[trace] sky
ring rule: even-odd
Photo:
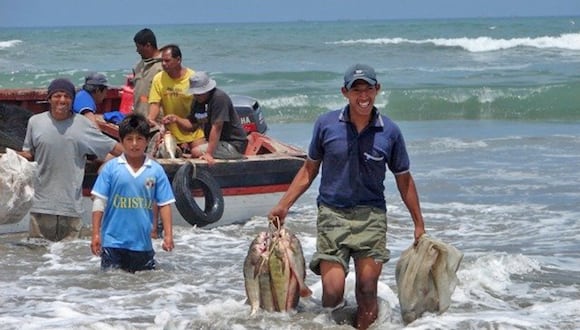
[[[562,16],[580,16],[580,0],[202,0],[98,0],[94,1],[74,0],[0,0],[0,27],[72,26],[186,24],[203,23],[301,21],[322,21],[370,19],[374,20],[397,19],[493,17]]]

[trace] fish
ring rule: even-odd
[[[261,270],[260,274],[258,275],[259,279],[260,301],[260,305],[259,307],[269,312],[277,311],[275,306],[273,294],[271,286],[271,277],[269,269],[269,264],[267,264],[268,260],[266,260],[264,266]]]
[[[171,133],[170,131],[166,131],[163,135],[163,139],[162,144],[160,147],[160,153],[162,154],[163,158],[167,158],[174,159],[176,158],[178,148],[176,139],[175,138]]]
[[[247,256],[245,258],[243,271],[244,275],[245,288],[248,301],[251,307],[251,315],[256,314],[258,310],[262,307],[266,309],[261,294],[263,290],[261,290],[261,282],[266,281],[269,288],[269,283],[268,262],[271,237],[268,232],[259,232],[250,245]],[[272,306],[269,310],[273,310]]]
[[[293,273],[299,285],[299,289],[300,297],[308,297],[312,295],[312,292],[305,283],[306,273],[305,261],[301,244],[299,240],[296,235],[291,232],[287,231],[287,234],[289,237],[288,241],[290,242],[289,252],[293,252],[288,255],[293,257],[290,264],[292,268]]]
[[[159,158],[165,158],[174,159],[178,157],[180,150],[178,146],[177,141],[170,131],[163,126],[158,127],[159,132],[154,136],[154,143],[156,148],[152,153]]]
[[[268,261],[271,282],[272,294],[276,311],[284,311],[288,309],[289,304],[291,308],[295,295],[293,293],[295,292],[290,269],[289,268],[289,261],[280,245],[275,243],[274,248]],[[293,301],[290,303],[288,302],[288,298]]]
[[[272,289],[276,307],[278,311],[286,311],[294,309],[297,307],[300,297],[309,297],[312,293],[305,283],[306,269],[302,248],[299,240],[294,233],[286,228],[282,228],[275,233],[272,242],[272,250],[269,260]]]
[[[305,283],[306,270],[302,248],[299,239],[290,230],[283,228],[276,231],[260,232],[252,242],[244,263],[244,272],[246,292],[251,309],[250,315],[255,315],[260,308],[270,312],[274,311],[279,312],[292,310],[297,307],[300,297],[309,297],[312,293]]]

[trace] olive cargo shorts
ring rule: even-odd
[[[29,238],[44,238],[51,241],[72,240],[79,238],[82,227],[83,226],[81,218],[75,217],[36,213],[30,212],[30,217]]]
[[[320,275],[320,264],[322,260],[340,263],[347,274],[349,269],[349,261],[351,257],[355,259],[367,257],[371,257],[379,262],[386,263],[390,258],[390,252],[386,247],[387,219],[385,210],[369,206],[358,206],[348,209],[335,209],[321,204],[318,209],[317,232],[317,249],[309,265],[311,270],[316,274]]]

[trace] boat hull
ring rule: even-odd
[[[206,229],[229,225],[243,224],[252,218],[258,216],[266,217],[268,212],[277,202],[285,192],[273,192],[275,193],[253,194],[243,195],[241,194],[224,196],[224,200],[225,206],[223,215],[218,221],[198,227]],[[20,221],[13,224],[0,225],[0,235],[4,234],[21,233],[27,232],[29,228],[29,216],[28,214]],[[83,204],[85,211],[82,216],[84,227],[88,230],[83,233],[88,236],[91,225],[91,216],[92,202],[89,197],[83,197]],[[173,226],[192,227],[190,223],[183,218],[177,208],[173,204],[172,209]],[[196,198],[199,203],[203,203],[203,200]]]
[[[186,210],[195,209],[196,212],[184,212],[186,219],[174,205],[174,224],[209,228],[243,222],[254,216],[265,215],[287,189],[306,158],[305,151],[275,140],[257,131],[253,131],[248,133],[248,144],[243,159],[233,160],[218,160],[211,166],[204,160],[185,157],[173,159],[156,159],[162,166],[172,183],[176,174],[185,164],[193,164],[194,171],[205,171],[211,179],[216,182],[210,195],[219,195],[221,204],[219,216],[213,217],[211,222],[203,220],[204,204],[216,201],[200,193],[204,190],[184,187],[179,195],[187,197]],[[6,132],[7,138],[0,141],[4,146],[20,150],[24,138],[27,121],[32,114],[47,110],[46,89],[31,89],[0,90],[0,106],[2,106],[4,117],[0,116],[0,133]],[[102,161],[88,160],[85,169],[85,176],[83,182],[83,194],[85,202],[89,201],[88,197],[97,177]],[[99,114],[119,109],[122,93],[121,88],[110,88],[105,101],[100,105]],[[118,126],[105,121],[102,115],[97,115],[98,126],[103,133],[118,140]],[[0,225],[0,234],[28,231],[28,216],[18,223],[9,225]],[[238,96],[239,109],[249,112],[259,108],[257,101],[251,98]],[[90,212],[84,212],[83,221],[90,226]],[[84,209],[91,210],[90,202]],[[261,112],[256,112],[257,117],[261,117]],[[258,126],[265,128],[265,122]],[[179,203],[183,209],[185,203]]]
[[[48,110],[47,93],[47,88],[38,88],[22,89],[0,89],[0,104],[18,106],[24,108],[34,113],[38,113]],[[96,107],[98,107],[97,112],[102,113],[119,110],[121,105],[123,91],[122,87],[112,86],[108,88],[106,96],[103,102]]]

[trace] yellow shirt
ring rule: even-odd
[[[195,72],[187,67],[186,74],[178,79],[173,79],[164,71],[157,73],[153,79],[149,96],[149,103],[160,103],[164,115],[173,114],[183,118],[187,118],[191,110],[191,106],[193,99],[193,95],[188,95],[187,91],[189,88],[189,79]],[[194,132],[187,132],[180,130],[176,123],[166,125],[176,139],[178,143],[190,142],[203,137],[203,131],[197,130]]]

